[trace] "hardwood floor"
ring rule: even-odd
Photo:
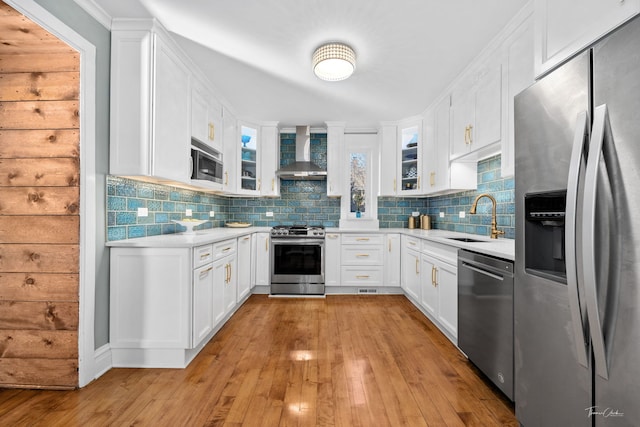
[[[478,426],[517,426],[512,406],[463,356],[404,296],[329,296],[325,299],[280,299],[254,294],[186,369],[113,369],[83,389],[70,391],[0,390],[0,424],[13,426],[136,425],[171,426]]]

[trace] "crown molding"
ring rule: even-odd
[[[107,29],[110,31],[111,29],[112,17],[100,6],[93,0],[74,0],[75,3]]]

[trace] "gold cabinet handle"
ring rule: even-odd
[[[201,261],[202,259],[206,259],[206,258],[210,257],[211,253],[207,252],[209,253],[201,254],[200,256]]]
[[[367,238],[356,238],[356,241],[368,241],[371,239]]]
[[[228,282],[228,270],[229,264],[225,264],[224,266],[225,270],[225,277],[224,281],[226,285]]]
[[[416,246],[417,243],[413,241],[409,241],[408,243],[413,246]]]
[[[268,252],[269,246],[269,239],[266,239],[265,237],[265,251]]]
[[[430,186],[435,186],[435,177],[436,173],[435,172],[431,172],[430,175]]]
[[[338,235],[336,234],[331,234],[327,235],[327,237],[333,239],[337,239],[338,237]]]
[[[275,178],[272,178],[272,184],[271,188],[272,192],[275,192]]]
[[[367,254],[357,254],[356,257],[368,257],[371,255]]]
[[[228,185],[228,171],[225,171],[225,186]]]
[[[469,125],[469,144],[470,146],[473,142],[472,136],[472,132],[473,126],[471,125]]]
[[[422,177],[418,176],[417,183],[417,189],[420,189],[421,185],[421,178]]]
[[[417,257],[416,260],[415,265],[416,275],[419,274],[419,260]]]
[[[209,123],[209,140],[213,141],[215,138],[215,127],[213,123]]]
[[[392,251],[392,247],[391,240],[388,240],[388,251],[390,252]]]
[[[246,237],[244,237],[243,240],[245,241],[250,240],[250,237],[248,236]]]
[[[232,249],[231,247],[227,247],[223,249],[222,252],[226,252]]]
[[[258,184],[257,191],[261,191],[261,179],[258,179]]]
[[[232,278],[232,266],[233,265],[229,264],[229,283],[231,282]]]
[[[371,277],[368,275],[357,275],[356,278],[359,279],[367,279]]]
[[[394,192],[397,191],[397,180],[398,179],[394,178],[393,183],[393,190]]]
[[[199,277],[202,278],[208,275],[208,273],[214,268],[212,267],[207,268],[207,269],[200,272]]]

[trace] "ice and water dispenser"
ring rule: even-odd
[[[525,209],[525,225],[524,229],[525,239],[525,268],[528,273],[543,277],[566,284],[565,246],[565,223],[566,191],[555,191],[551,192],[526,194],[524,199]]]

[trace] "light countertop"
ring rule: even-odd
[[[399,228],[382,228],[375,230],[355,230],[335,228],[327,228],[326,233],[342,233],[375,234],[397,233],[431,241],[446,245],[478,252],[488,255],[510,260],[515,260],[515,240],[501,238],[497,239],[491,239],[487,236],[442,230],[430,230]],[[248,227],[246,228],[214,228],[197,231],[193,234],[181,233],[169,234],[107,242],[107,247],[195,247],[213,243],[258,232],[269,232],[271,227]],[[482,242],[466,242],[451,240],[450,237],[479,239]]]
[[[504,259],[515,261],[515,240],[503,238],[491,239],[487,236],[436,229],[429,230],[401,228],[382,228],[375,230],[348,230],[336,228],[327,228],[326,233],[356,233],[360,234],[397,233],[431,241],[462,249],[474,251]],[[460,238],[469,238],[482,241],[480,242],[464,242],[450,239],[451,237]]]

